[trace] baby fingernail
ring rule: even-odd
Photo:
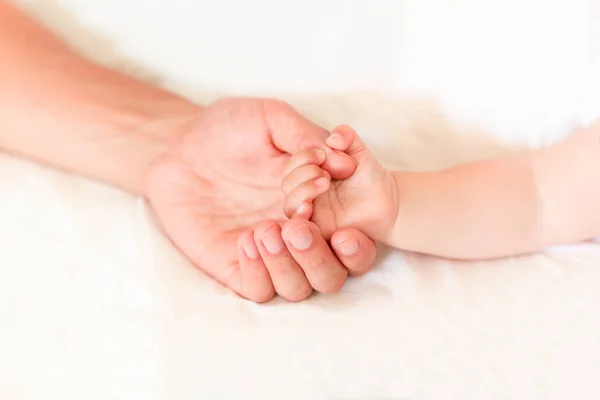
[[[326,157],[326,153],[323,150],[319,149],[315,149],[315,154],[320,162],[321,162],[325,161]]]
[[[266,249],[270,254],[277,254],[283,249],[284,245],[283,241],[278,231],[274,229],[271,229],[261,236],[261,241]]]
[[[302,202],[297,208],[295,214],[294,212],[294,216],[298,216],[301,215],[307,211],[308,207],[305,202]]]
[[[289,240],[293,247],[299,250],[306,250],[312,245],[313,241],[313,236],[311,231],[309,227],[305,225],[301,225],[295,229],[291,232]]]
[[[320,177],[322,178],[318,178],[315,182],[315,185],[320,188],[325,187],[329,184],[329,179],[328,179],[324,177]]]
[[[338,133],[332,133],[326,140],[326,141],[331,142],[340,141],[338,140],[342,139],[341,135]]]
[[[336,246],[336,248],[342,255],[349,256],[356,254],[359,249],[359,243],[357,239],[353,239],[346,241]]]
[[[259,254],[257,249],[252,239],[247,239],[242,242],[242,248],[244,252],[248,258],[254,260],[258,258]]]

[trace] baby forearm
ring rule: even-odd
[[[402,249],[456,259],[481,259],[512,255],[536,250],[542,245],[539,194],[528,157],[517,157],[472,163],[436,172],[394,172],[399,194],[399,204],[397,220],[388,244]]]
[[[576,132],[566,139],[549,147],[536,150],[525,156],[472,163],[437,172],[396,172],[394,176],[398,189],[398,216],[388,244],[403,249],[452,258],[477,259],[507,256],[540,250],[549,246],[574,243],[600,236],[600,185],[597,180],[600,169],[600,121]]]

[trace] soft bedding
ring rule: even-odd
[[[554,248],[542,253],[483,262],[456,262],[380,248],[378,265],[368,276],[350,281],[339,293],[292,304],[277,300],[261,306],[237,298],[189,265],[161,234],[144,202],[111,188],[3,155],[0,159],[0,399],[484,399],[591,399],[600,397],[600,246],[594,242]],[[33,0],[20,3],[89,56],[203,102],[224,95],[272,95],[283,97],[326,128],[342,122],[353,124],[385,164],[396,168],[434,169],[476,159],[514,153],[553,142],[600,116],[600,6],[597,0],[549,1],[337,1],[151,0],[55,1]]]

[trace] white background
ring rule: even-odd
[[[313,399],[397,397],[410,399],[597,398],[600,394],[600,253],[594,244],[555,249],[545,254],[484,263],[462,264],[384,251],[378,267],[366,278],[352,281],[337,295],[316,297],[300,305],[275,301],[263,307],[241,301],[190,267],[157,232],[141,202],[108,188],[6,157],[0,157],[0,399]],[[593,0],[549,1],[385,0],[355,1],[198,0],[35,0],[22,3],[53,29],[99,61],[135,73],[203,103],[224,94],[275,95],[284,97],[323,125],[353,123],[386,164],[408,168],[434,168],[550,143],[600,116],[600,4]]]

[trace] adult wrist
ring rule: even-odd
[[[178,105],[168,113],[149,115],[141,119],[133,129],[122,133],[123,137],[130,136],[131,140],[115,153],[115,158],[118,162],[113,170],[109,171],[104,180],[135,195],[144,196],[146,175],[153,163],[167,155],[176,153],[184,136],[191,130],[202,107],[186,103]],[[131,159],[121,156],[124,152],[135,156]],[[129,171],[126,175],[123,171]]]

